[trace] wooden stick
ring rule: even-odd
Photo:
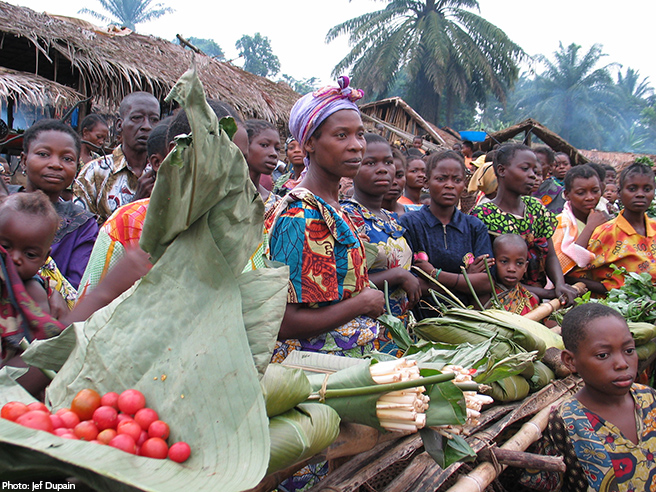
[[[530,453],[525,452],[493,447],[483,451],[478,454],[479,458],[486,461],[491,461],[495,458],[498,463],[513,467],[533,469],[560,472],[566,472],[566,467],[563,456],[547,456]],[[494,455],[493,459],[491,455]]]
[[[503,445],[501,449],[517,451],[525,451],[530,445],[538,440],[548,423],[549,416],[551,412],[552,405],[548,405],[544,408],[534,417],[523,425],[518,432]],[[460,478],[447,492],[481,492],[497,477],[499,473],[505,469],[506,465],[502,464],[498,467],[489,462],[484,462],[467,475]],[[557,405],[564,400],[560,398],[553,405]]]
[[[534,321],[540,321],[549,316],[554,312],[562,308],[563,304],[560,299],[553,299],[549,301],[541,304],[523,316]],[[582,282],[578,282],[571,286],[577,290],[579,296],[583,295],[587,290],[586,286]]]

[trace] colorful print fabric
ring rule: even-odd
[[[289,265],[290,273],[288,303],[302,303],[314,308],[330,305],[353,296],[369,285],[364,245],[357,236],[355,229],[345,212],[337,210],[307,190],[297,188],[291,192],[280,202],[276,210],[265,223],[265,228],[269,235],[270,259]],[[308,339],[278,341],[272,362],[282,361],[290,351],[296,349],[360,357],[372,350],[380,328],[377,320],[364,316],[360,316],[336,330]]]
[[[506,289],[498,284],[495,287],[500,304],[504,310],[520,315],[524,315],[533,310],[539,303],[537,298],[519,283],[512,289]]]
[[[556,217],[535,198],[522,195],[521,199],[525,205],[525,211],[522,217],[502,211],[495,203],[491,202],[478,205],[471,211],[471,215],[478,217],[486,226],[491,235],[496,236],[503,234],[518,234],[526,241],[529,251],[529,261],[527,271],[523,281],[530,285],[544,285],[546,279],[545,268],[546,258],[548,251],[548,240],[553,236],[557,223]]]

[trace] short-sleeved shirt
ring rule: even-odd
[[[433,215],[428,205],[424,205],[419,211],[406,213],[399,220],[401,225],[406,228],[405,236],[414,252],[426,252],[430,262],[433,266],[447,272],[456,273],[461,273],[461,266],[467,266],[465,258],[477,257],[486,254],[493,258],[491,243],[487,229],[483,223],[475,217],[467,215],[456,209],[449,224],[442,224],[438,218]]]
[[[550,211],[556,215],[562,212],[566,201],[563,194],[564,192],[564,184],[560,181],[553,177],[548,177],[540,186],[533,196],[539,200]]]
[[[580,270],[572,273],[577,276],[601,281],[608,290],[621,287],[624,283],[624,275],[614,275],[615,268],[611,265],[618,267],[624,267],[629,272],[641,273],[646,272],[652,276],[653,280],[656,284],[656,220],[651,219],[645,214],[646,236],[640,236],[624,217],[622,212],[617,217],[595,229],[588,244],[588,248],[594,256],[589,270]]]
[[[521,199],[525,205],[525,211],[522,217],[502,211],[495,203],[489,202],[477,205],[470,213],[480,219],[486,226],[491,236],[495,237],[504,234],[518,234],[526,241],[529,251],[529,259],[527,271],[524,277],[524,282],[531,285],[544,285],[546,278],[545,270],[546,258],[548,251],[548,241],[553,235],[557,226],[557,218],[535,198],[522,195]]]
[[[137,188],[138,177],[130,168],[127,161],[122,152],[121,147],[117,147],[111,156],[105,156],[91,161],[84,166],[78,175],[73,186],[73,190],[75,197],[73,201],[98,217],[98,222],[102,225],[116,209],[132,201]]]
[[[367,266],[364,246],[348,216],[343,210],[339,211],[307,190],[292,190],[279,204],[275,213],[271,214],[265,224],[269,239],[269,258],[283,263],[290,267],[288,303],[302,303],[312,307],[323,307],[350,298],[368,286]],[[366,316],[359,316],[350,322],[334,330],[309,339],[278,340],[272,361],[277,362],[282,361],[290,351],[297,349],[341,355],[360,356],[372,350],[380,328],[377,321]]]

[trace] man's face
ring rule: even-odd
[[[147,141],[153,127],[159,122],[160,116],[160,109],[158,101],[152,96],[143,95],[132,100],[128,110],[122,119],[118,119],[118,127],[122,136],[122,145],[135,152],[146,152],[147,148]]]

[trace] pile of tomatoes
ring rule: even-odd
[[[161,420],[155,410],[146,407],[146,399],[142,393],[134,389],[125,390],[120,395],[114,392],[107,393],[101,397],[95,390],[83,389],[73,399],[70,409],[64,407],[52,415],[44,403],[34,402],[28,405],[15,401],[5,404],[0,411],[0,416],[27,427],[52,433],[63,438],[84,440],[117,448],[129,453],[141,456],[160,459],[168,458],[180,464],[190,457],[190,446],[184,442],[178,442],[168,446],[166,440],[169,436],[169,425]]]

